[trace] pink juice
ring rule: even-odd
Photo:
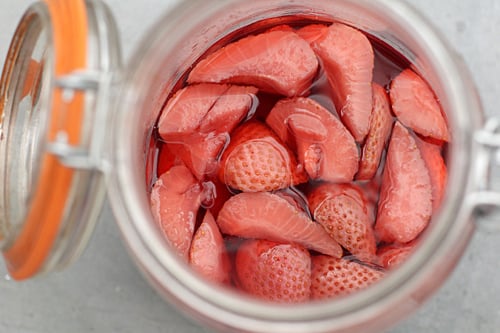
[[[446,183],[446,167],[442,153],[449,139],[448,129],[440,107],[428,85],[410,69],[410,62],[388,46],[354,28],[338,23],[314,22],[291,18],[280,18],[246,27],[221,40],[206,52],[178,84],[166,102],[156,127],[152,130],[146,178],[151,187],[152,212],[173,250],[209,281],[223,284],[259,298],[274,302],[293,303],[332,298],[365,288],[402,263],[418,244],[421,235],[440,203]]]

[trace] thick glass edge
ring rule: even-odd
[[[445,75],[457,80],[444,93],[457,98],[453,106],[458,108],[457,118],[452,120],[453,126],[461,135],[461,140],[456,144],[452,154],[453,163],[457,163],[453,175],[451,191],[452,195],[448,198],[440,215],[437,219],[442,226],[441,230],[437,230],[429,241],[433,246],[416,254],[407,265],[380,283],[380,288],[373,288],[342,301],[325,304],[314,304],[289,308],[279,307],[231,295],[227,296],[213,286],[205,283],[188,272],[186,267],[165,250],[165,245],[154,228],[138,221],[150,220],[153,218],[136,207],[127,205],[137,199],[135,195],[126,190],[128,184],[134,188],[130,171],[124,165],[138,162],[117,147],[113,162],[116,172],[112,177],[111,185],[113,189],[123,192],[123,198],[111,199],[120,228],[134,257],[153,283],[162,294],[175,299],[184,307],[204,312],[197,315],[208,319],[217,312],[227,316],[227,322],[231,321],[229,311],[240,320],[253,318],[261,324],[254,327],[257,332],[259,327],[269,329],[271,323],[284,324],[280,320],[295,324],[302,320],[313,320],[324,324],[337,319],[337,325],[343,326],[340,318],[350,311],[353,311],[349,316],[357,316],[359,321],[370,316],[377,310],[369,307],[384,297],[386,305],[411,295],[412,288],[419,284],[418,277],[429,273],[429,269],[417,272],[416,267],[420,264],[424,264],[431,251],[448,251],[452,244],[462,244],[462,251],[472,232],[470,220],[470,212],[462,206],[464,194],[471,190],[476,184],[467,181],[474,172],[471,162],[460,159],[466,156],[474,157],[472,138],[472,132],[482,124],[481,107],[469,87],[460,82],[471,80],[467,75],[461,75],[453,57],[453,52],[439,36],[429,27],[429,23],[407,6],[397,1],[374,1],[351,1],[373,9],[376,6],[382,6],[395,22],[406,25],[410,19],[412,28],[424,28],[430,33],[424,37],[422,32],[413,32],[413,37],[428,45],[434,46],[432,58],[436,61],[433,68],[439,75]],[[203,8],[206,16],[234,1],[222,1],[216,6],[209,8],[200,1],[192,1],[181,5],[152,29],[155,33],[146,38],[131,64],[130,68],[141,68],[141,62],[159,60],[150,55],[151,49],[156,47],[160,48],[161,38],[169,37],[175,39],[172,33],[176,24],[180,24],[184,15],[194,8]],[[138,78],[131,73],[123,90],[124,102],[138,105],[140,92],[130,92],[131,88],[136,88]],[[115,143],[124,129],[115,129],[114,139]],[[287,332],[294,332],[292,326],[286,325]],[[163,285],[169,283],[172,287],[166,291]],[[471,100],[467,100],[460,96],[464,92]],[[449,232],[452,225],[456,226],[455,232]],[[144,59],[144,51],[151,57]],[[414,309],[404,309],[405,313]]]

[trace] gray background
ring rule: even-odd
[[[173,332],[177,333],[196,332],[210,332],[180,315],[172,306],[160,299],[137,271],[124,249],[110,210],[106,205],[99,224],[86,252],[78,262],[64,271],[27,282],[17,283],[4,278],[5,269],[0,268],[0,332],[49,332],[53,333],[72,332]],[[443,287],[414,315],[394,328],[391,333],[413,332],[417,333],[448,332],[466,333],[475,332],[500,332],[500,233],[481,228],[474,237],[460,264]],[[500,0],[448,0],[444,1],[428,0],[410,0],[412,4],[434,23],[463,57],[471,70],[481,95],[486,111],[489,115],[500,114],[498,99],[500,95]],[[175,1],[161,0],[107,0],[116,18],[121,33],[126,59],[131,53],[138,40],[148,28]],[[0,0],[0,64],[3,64],[10,38],[23,11],[31,0]]]

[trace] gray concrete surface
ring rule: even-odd
[[[19,283],[0,278],[0,332],[4,333],[130,332],[165,332],[180,333],[210,332],[180,314],[157,295],[137,271],[124,249],[110,209],[106,206],[99,224],[87,250],[79,261],[65,271],[31,281]],[[480,333],[500,332],[500,233],[482,230],[476,233],[464,257],[445,285],[415,314],[392,329],[390,333],[435,333],[439,332]],[[488,115],[500,115],[498,99],[500,95],[500,2],[496,0],[449,0],[445,1],[427,0],[411,0],[441,31],[464,58],[472,72]],[[172,2],[167,0],[107,0],[115,15],[120,29],[126,57],[130,55],[137,41],[146,30]],[[31,0],[0,0],[0,64],[3,64],[10,37],[23,11]],[[500,223],[498,216],[488,220]],[[6,273],[2,267],[0,277]]]

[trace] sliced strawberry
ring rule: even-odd
[[[391,114],[389,99],[383,87],[373,82],[373,104],[372,117],[370,123],[370,129],[362,150],[362,155],[359,170],[356,176],[356,179],[361,180],[368,180],[373,178],[377,172],[382,154],[390,135],[393,122],[393,118]]]
[[[364,289],[377,282],[384,277],[384,273],[356,262],[343,259],[334,258],[329,256],[320,255],[311,257],[312,264],[311,281],[311,299],[316,300],[321,300],[334,298],[347,295],[360,290]]]
[[[322,61],[325,70],[332,89],[332,93],[337,111],[346,126],[358,142],[362,142],[368,133],[372,108],[372,83],[374,63],[374,53],[370,41],[361,31],[340,23],[334,23],[324,31],[318,27],[318,34],[311,37],[306,36],[311,42],[311,46]]]
[[[159,126],[160,135],[167,141],[171,149],[191,170],[197,179],[202,179],[206,176],[216,172],[217,164],[217,158],[228,141],[230,132],[246,117],[253,105],[257,89],[253,87],[246,87],[211,84],[202,84],[189,86],[178,92],[167,104],[160,119]]]
[[[355,185],[347,184],[339,184],[325,183],[315,188],[308,196],[309,206],[315,220],[321,224],[330,235],[333,238],[353,255],[362,260],[371,262],[374,260],[376,251],[376,243],[372,223],[365,199],[361,191]]]
[[[189,260],[191,267],[208,280],[217,283],[228,283],[230,280],[230,267],[229,256],[225,247],[224,240],[212,215],[210,212],[206,212],[204,219],[193,237],[189,254]]]
[[[205,82],[221,82],[253,85],[264,91],[289,96],[295,96],[304,93],[311,84],[318,68],[318,61],[308,43],[299,37],[295,32],[282,30],[274,30],[255,35],[249,36],[227,45],[211,54],[197,64],[188,77],[188,83]]]
[[[226,234],[247,238],[266,239],[272,241],[297,243],[319,252],[337,257],[342,256],[342,250],[335,240],[328,235],[321,225],[312,221],[307,215],[285,199],[275,194],[264,192],[256,193],[240,193],[230,198],[224,205],[218,216],[217,222],[222,232]]]
[[[158,125],[158,130],[161,137],[168,142],[182,142],[186,135],[190,135],[196,131],[210,110],[215,104],[221,95],[222,95],[229,89],[229,85],[217,84],[200,84],[188,86],[180,90],[168,101],[161,114]]]
[[[432,193],[429,173],[414,138],[404,126],[396,121],[389,146],[382,181],[377,219],[375,230],[381,241],[389,243],[396,241],[402,243],[410,242],[422,232],[429,223],[432,210]]]
[[[250,294],[265,300],[280,303],[298,303],[308,301],[310,296],[311,276],[311,260],[309,252],[301,246],[294,244],[283,244],[262,240],[248,240],[240,246],[236,255],[235,266],[239,287]]]
[[[199,129],[200,133],[230,133],[244,118],[249,117],[252,113],[252,109],[257,106],[256,96],[258,89],[251,86],[230,86],[228,90],[222,95],[218,99],[215,104],[201,122]]]
[[[231,138],[231,142],[223,154],[221,160],[221,165],[219,171],[219,179],[232,188],[247,192],[270,191],[281,189],[296,184],[307,181],[307,177],[296,161],[292,152],[282,144],[278,137],[265,125],[256,121],[250,121],[239,127],[233,134]]]
[[[272,27],[267,30],[265,32],[278,31],[295,32],[294,28],[293,28],[289,25],[285,24],[281,24]]]
[[[315,179],[320,179],[335,182],[346,182],[351,181],[358,169],[359,154],[357,146],[351,134],[335,116],[312,99],[299,97],[300,98],[286,99],[278,102],[266,118],[266,122],[285,143],[292,147],[296,147],[299,161],[305,168],[310,178]]]
[[[441,151],[441,146],[416,137],[416,142],[425,163],[428,169],[430,177],[432,189],[432,205],[433,211],[437,211],[441,204],[444,194],[447,181],[447,167],[444,161]]]
[[[169,143],[169,149],[188,166],[192,173],[197,179],[201,180],[216,174],[218,170],[218,165],[217,156],[219,156],[223,148],[227,143],[229,139],[227,134],[214,135],[213,133],[206,135],[199,133],[194,133],[191,135],[185,137],[182,143]]]
[[[379,259],[379,263],[385,268],[389,270],[396,268],[403,264],[414,250],[415,248],[415,244],[416,243],[412,242],[408,244],[393,244],[381,247],[377,252]]]
[[[403,70],[392,82],[390,89],[390,97],[392,104],[392,108],[399,121],[416,132],[424,136],[433,138],[444,141],[449,141],[449,134],[446,122],[438,102],[431,89],[422,78],[410,69]]]
[[[325,34],[327,34],[328,26],[321,24],[311,24],[303,27],[297,30],[296,33],[302,38],[307,41],[311,44],[315,42]]]
[[[153,215],[167,239],[179,256],[187,260],[195,225],[197,212],[200,205],[200,186],[187,167],[183,165],[174,166],[157,180],[152,189],[151,198],[151,207]]]

